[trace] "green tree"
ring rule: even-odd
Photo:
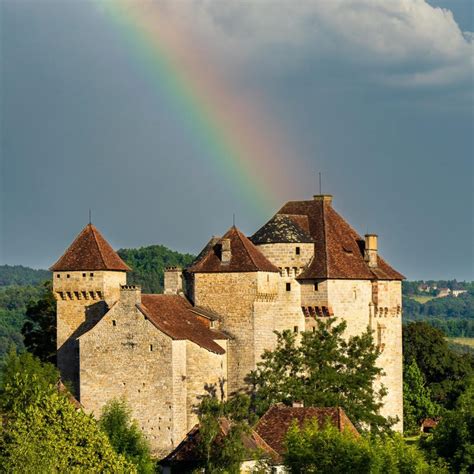
[[[55,363],[56,359],[56,301],[53,294],[51,281],[47,281],[43,286],[43,291],[39,300],[32,303],[26,308],[26,320],[21,331],[24,337],[24,342],[26,349],[45,362]]]
[[[77,410],[64,393],[59,393],[57,386],[58,372],[51,364],[43,363],[29,353],[17,355],[13,351],[8,357],[2,371],[2,381],[0,393],[0,406],[3,423],[0,441],[0,464],[6,472],[112,472],[116,473],[135,472],[135,467],[114,451],[105,434],[99,428],[92,416],[86,415],[81,409]]]
[[[459,398],[454,409],[444,414],[434,431],[424,444],[431,452],[434,457],[439,456],[447,461],[454,472],[461,473],[470,473],[474,472],[474,379],[471,378],[468,382],[466,390]]]
[[[407,445],[399,435],[374,437],[357,437],[352,432],[346,431],[341,432],[330,423],[321,428],[317,419],[308,422],[301,429],[295,422],[286,434],[286,451],[284,457],[285,464],[291,473],[326,473],[335,474],[340,473],[377,474],[394,473],[413,474],[433,472],[439,473],[444,472],[443,468],[437,467],[430,467],[422,452],[414,446]]]
[[[373,430],[387,430],[395,420],[387,420],[378,414],[386,391],[384,387],[375,388],[376,379],[384,372],[375,365],[379,352],[374,344],[371,331],[347,339],[343,336],[346,326],[345,322],[336,323],[334,319],[317,320],[317,330],[313,332],[304,332],[299,343],[295,334],[288,331],[277,333],[277,345],[275,351],[265,351],[255,370],[247,378],[257,414],[262,414],[272,405],[280,401],[288,405],[295,401],[303,401],[306,406],[316,406],[327,407],[338,406],[343,407],[349,417],[359,430],[369,427]]]
[[[413,322],[403,327],[403,349],[405,366],[409,366],[415,361],[423,374],[427,384],[432,393],[433,400],[449,409],[453,407],[454,403],[465,388],[466,381],[473,372],[473,358],[468,354],[457,354],[450,349],[443,333],[424,322]]]
[[[127,460],[135,465],[139,473],[153,473],[155,469],[154,463],[151,457],[150,448],[147,441],[136,422],[132,421],[130,410],[124,400],[112,400],[104,406],[99,423],[101,428],[107,435],[111,444],[117,453],[122,454]]]
[[[218,400],[214,393],[203,396],[197,410],[199,421],[198,457],[200,458],[200,467],[204,468],[206,473],[221,473],[236,474],[240,472],[240,464],[251,455],[257,459],[260,453],[251,453],[245,448],[243,440],[250,432],[250,426],[255,419],[250,413],[250,398],[244,394],[237,394],[225,401]]]
[[[438,416],[441,408],[431,400],[431,393],[429,389],[426,385],[424,377],[414,359],[412,363],[404,368],[403,390],[404,400],[404,428],[407,433],[413,434],[419,431],[421,421],[425,418]]]

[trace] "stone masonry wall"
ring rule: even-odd
[[[101,320],[96,326],[80,338],[80,374],[81,402],[87,411],[99,416],[105,403],[114,398],[125,398],[132,410],[132,417],[136,420],[150,442],[154,453],[164,454],[177,442],[181,442],[181,434],[186,430],[185,421],[176,419],[174,409],[178,408],[185,414],[186,395],[184,382],[179,380],[185,375],[185,341],[174,341],[154,327],[135,306],[134,301],[122,302],[117,303]],[[182,398],[181,403],[178,398],[180,393]],[[180,392],[176,395],[178,388]]]
[[[377,363],[384,369],[386,375],[379,381],[389,389],[381,413],[385,416],[398,416],[400,422],[393,427],[399,431],[403,431],[403,371],[402,336],[401,281],[377,281],[378,305],[373,306],[372,326],[377,344],[381,345],[382,352]]]
[[[276,266],[280,268],[280,273],[288,275],[299,275],[314,256],[314,244],[310,243],[274,243],[272,244],[259,244],[257,247],[262,254]],[[300,253],[298,255],[296,249],[298,248]]]
[[[396,281],[387,282],[383,281],[374,282],[377,286],[376,288],[370,280],[328,280],[328,303],[333,308],[335,317],[343,319],[347,322],[346,336],[356,335],[363,332],[370,326],[374,332],[375,342],[381,347],[382,352],[377,362],[386,374],[378,381],[387,387],[388,393],[384,400],[384,406],[381,412],[384,416],[398,417],[403,420],[402,369],[401,307],[401,283]],[[400,431],[403,429],[402,420],[394,428]],[[378,306],[373,304],[374,294],[378,296]]]
[[[195,304],[209,309],[219,314],[223,317],[220,328],[225,331],[232,337],[228,345],[228,390],[230,394],[243,386],[245,375],[255,367],[253,306],[257,296],[258,281],[256,272],[248,273],[196,273],[194,279],[194,294]]]
[[[72,382],[76,396],[80,397],[79,388],[79,366],[77,338],[95,324],[119,297],[121,285],[126,283],[126,272],[86,271],[79,272],[55,272],[53,276],[53,290],[57,303],[57,353],[58,367],[64,380]]]
[[[227,368],[227,354],[220,355],[209,351],[197,345],[190,341],[186,341],[186,360],[187,364],[186,383],[186,395],[187,431],[193,428],[198,422],[196,411],[196,407],[199,403],[199,397],[204,394],[208,393],[205,387],[215,387],[217,397],[227,398],[227,382],[228,377]],[[227,340],[215,341],[227,352]]]

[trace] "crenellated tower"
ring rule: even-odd
[[[78,337],[93,327],[115,302],[119,299],[121,285],[126,285],[126,272],[131,270],[122,260],[100,233],[93,224],[88,224],[80,233],[62,256],[50,269],[53,273],[53,289],[57,304],[57,363],[63,379],[71,382],[79,399],[79,350]]]

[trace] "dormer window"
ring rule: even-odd
[[[301,250],[299,246],[298,245],[295,249],[295,251],[296,255],[300,255],[300,250]]]

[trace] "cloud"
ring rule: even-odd
[[[442,85],[472,81],[474,62],[473,32],[462,32],[449,10],[431,6],[424,0],[317,0],[313,1],[269,0],[238,1],[234,0],[195,0],[190,7],[190,2],[176,2],[167,5],[167,13],[175,17],[216,49],[219,54],[238,70],[242,63],[264,63],[272,67],[278,66],[282,71],[286,68],[298,67],[304,61],[326,58],[367,68],[367,74],[373,74],[389,84],[405,86]]]

